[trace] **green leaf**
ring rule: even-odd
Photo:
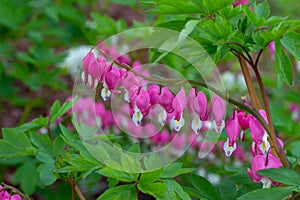
[[[140,148],[139,143],[134,143],[128,150],[128,152],[135,153],[141,153],[141,149]]]
[[[138,161],[139,155],[136,156],[136,155],[129,153],[131,154],[126,153],[122,153],[121,157],[122,169],[126,171],[127,172],[141,172],[141,168],[139,160]]]
[[[204,6],[209,12],[210,13],[214,13],[227,6],[232,4],[233,0],[202,0],[202,2]]]
[[[50,122],[52,123],[58,118],[55,118],[56,112],[57,114],[59,110],[61,105],[60,104],[59,100],[56,100],[53,104],[50,109]]]
[[[121,181],[128,182],[136,181],[138,177],[138,174],[132,173],[123,172],[109,167],[105,167],[101,169],[96,172],[104,176],[114,178]]]
[[[294,143],[293,141],[289,147],[290,150],[292,155],[298,157],[300,157],[300,141],[294,141]]]
[[[283,36],[283,37],[280,41],[283,46],[298,60],[300,61],[300,50],[299,52],[300,46],[300,34],[295,32],[290,32]]]
[[[261,18],[268,18],[268,17],[270,14],[270,6],[267,1],[262,1],[264,2],[260,3],[259,4],[254,6],[254,11],[260,19]]]
[[[40,186],[41,184],[38,177],[37,168],[34,160],[30,159],[29,158],[23,165],[19,166],[14,174],[13,180],[13,184],[17,184],[19,183],[21,184],[21,188],[23,192],[29,195],[33,193],[35,191],[36,187]]]
[[[254,200],[252,199],[259,200],[283,200],[287,198],[293,191],[296,188],[292,186],[288,186],[290,187],[281,187],[269,188],[259,189],[248,193],[244,195],[239,198],[241,200]]]
[[[53,174],[56,170],[56,166],[55,168],[54,164],[42,163],[42,165],[41,163],[37,169],[38,174],[39,172],[39,177],[41,181],[44,185],[50,185],[56,181],[57,177]]]
[[[172,163],[163,168],[163,171],[161,175],[161,178],[173,178],[182,174],[190,173],[191,172],[195,170],[192,168],[182,168],[182,163],[176,162],[178,163]]]
[[[165,181],[164,179],[164,183],[165,183],[167,187],[166,196],[167,197],[170,199],[176,199],[174,198],[170,198],[170,195],[175,194],[176,194],[175,198],[177,195],[180,199],[185,200],[189,200],[191,199],[189,195],[184,191],[181,185],[174,180],[170,179],[166,179]]]
[[[159,182],[149,183],[143,182],[139,182],[137,186],[139,190],[141,190],[143,193],[151,195],[155,197],[156,198],[165,198],[165,193],[167,189],[167,188],[166,184]]]
[[[154,182],[158,179],[159,179],[160,176],[162,172],[162,169],[158,169],[160,170],[157,170],[149,172],[145,172],[141,174],[140,181],[143,182]]]
[[[228,199],[236,199],[236,185],[232,182],[227,179],[225,179],[217,188],[220,194],[221,198],[225,200]]]
[[[192,0],[178,1],[158,0],[154,0],[145,2],[143,3],[147,4],[151,4],[155,6],[155,8],[149,10],[148,12],[158,14],[202,14],[200,13],[205,14],[206,11],[202,8],[197,6]]]
[[[31,144],[28,137],[25,133],[19,132],[18,133],[16,129],[3,128],[2,131],[3,138],[0,142],[0,158],[8,158],[25,156],[30,155],[35,155],[36,151],[36,150]]]
[[[58,135],[55,139],[53,143],[52,155],[55,157],[64,150],[65,144],[65,143],[61,135]]]
[[[202,197],[200,193],[199,195],[199,192],[194,188],[186,186],[183,186],[184,191],[192,197],[199,199],[203,198]]]
[[[120,185],[122,186],[113,187],[106,190],[102,195],[97,198],[97,200],[124,200],[125,198],[127,199],[134,200],[138,200],[135,188],[135,185]]]
[[[75,99],[65,101],[65,102],[60,108],[60,103],[56,100],[50,110],[50,122],[51,124],[56,120],[63,115],[69,110],[70,110],[74,102],[75,103],[76,103],[78,99],[78,97],[74,98]]]
[[[39,134],[35,132],[31,132],[30,135],[30,139],[33,144],[41,151],[41,150],[46,152],[50,154],[52,153],[52,146],[51,141],[48,135],[44,134]]]
[[[115,187],[119,182],[120,181],[114,178],[108,177],[107,179],[109,186],[109,188]]]
[[[200,176],[193,174],[191,176],[191,181],[192,185],[196,188],[198,192],[202,197],[207,199],[210,200],[217,200],[221,199],[215,187],[208,181],[204,178]]]
[[[143,160],[146,170],[153,170],[162,168],[162,162],[160,157],[159,154],[158,154],[154,152],[155,153],[153,153],[149,156],[146,155],[143,159]]]
[[[300,184],[300,176],[294,171],[290,169],[283,167],[281,167],[277,169],[273,168],[269,169],[259,170],[258,173],[259,174],[263,176],[271,178],[273,181],[283,183],[287,185],[292,185],[299,186]]]
[[[275,52],[276,64],[276,68],[277,82],[280,89],[280,85],[281,86],[283,81],[291,85],[292,85],[293,81],[293,68],[292,63],[289,58],[285,53],[278,41],[275,41]]]

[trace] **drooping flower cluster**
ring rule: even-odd
[[[224,100],[216,95],[212,96],[210,105],[204,92],[201,91],[197,92],[195,88],[191,88],[187,96],[183,86],[177,94],[172,93],[169,88],[155,84],[150,84],[137,75],[133,72],[118,68],[101,56],[97,58],[90,52],[85,57],[82,64],[83,68],[83,80],[84,84],[89,84],[91,89],[95,89],[96,85],[102,82],[101,98],[106,102],[112,94],[120,94],[122,91],[116,88],[123,88],[124,92],[124,99],[128,104],[124,106],[123,111],[128,111],[131,117],[131,122],[125,120],[121,120],[132,133],[136,137],[140,137],[146,133],[152,141],[154,145],[162,146],[172,140],[176,150],[183,150],[186,142],[190,142],[192,148],[199,146],[200,151],[208,149],[212,152],[214,151],[214,144],[202,141],[203,137],[201,133],[209,129],[221,133],[225,126],[227,140],[221,143],[226,156],[234,155],[238,159],[243,160],[243,150],[237,143],[237,139],[245,140],[245,131],[249,128],[252,141],[251,151],[253,158],[251,165],[252,171],[248,169],[249,175],[254,182],[262,181],[265,187],[269,187],[271,183],[276,184],[269,179],[261,176],[256,173],[258,170],[262,169],[282,166],[280,159],[273,155],[268,138],[268,134],[260,123],[256,118],[242,110],[234,110],[231,116],[225,124],[224,117],[226,108]],[[154,126],[148,126],[146,130],[142,127],[153,112],[161,126],[169,125],[172,134],[170,136],[169,131],[162,129],[159,134],[153,135],[150,133],[158,130]],[[182,135],[175,133],[181,131],[188,123],[190,128],[199,138],[195,140],[196,137],[187,138]],[[132,66],[133,70],[139,73],[148,76],[147,71],[143,71],[139,63],[135,61]],[[184,113],[186,108],[192,119],[190,123],[186,122]],[[264,110],[259,110],[260,115],[267,122],[266,114]],[[278,138],[279,143],[283,146],[282,141]],[[126,60],[127,64],[131,61]]]
[[[191,125],[192,129],[198,134],[200,130],[208,127],[203,126],[203,122],[211,122],[213,128],[220,134],[225,125],[224,119],[225,111],[225,104],[223,99],[216,95],[212,96],[211,109],[212,116],[210,119],[210,110],[206,96],[203,92],[197,92],[192,88],[189,93],[188,98],[183,87],[175,96],[167,87],[161,87],[155,84],[148,86],[147,82],[144,81],[133,73],[119,68],[108,62],[106,60],[103,56],[95,57],[93,52],[89,52],[82,61],[83,71],[82,76],[84,84],[89,84],[91,89],[94,89],[101,82],[103,83],[101,92],[101,96],[104,101],[107,101],[111,94],[118,94],[122,92],[116,89],[117,87],[122,88],[125,90],[124,100],[128,102],[130,106],[130,114],[134,123],[137,125],[142,125],[143,121],[149,114],[150,110],[154,109],[158,109],[158,117],[157,119],[162,126],[168,124],[172,130],[179,132],[186,123],[184,117],[184,113],[187,106],[189,112],[193,117]],[[138,63],[136,62],[132,67],[134,70],[145,74]]]
[[[252,170],[248,169],[248,173],[251,178],[254,182],[262,182],[264,187],[270,187],[271,183],[274,185],[278,184],[265,177],[260,176],[257,172],[258,170],[270,168],[278,168],[282,166],[280,159],[274,156],[268,139],[269,136],[261,124],[256,118],[249,114],[246,114],[245,111],[233,111],[231,118],[227,121],[226,126],[226,133],[228,137],[227,141],[224,144],[223,148],[225,152],[226,156],[230,156],[236,149],[237,146],[236,141],[237,139],[244,140],[245,136],[245,130],[249,128],[252,141],[251,152],[253,156],[252,160],[251,165]],[[258,110],[263,119],[267,122],[266,114],[264,110]],[[282,141],[277,137],[279,144],[283,147]]]

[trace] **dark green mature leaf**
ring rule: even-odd
[[[54,163],[44,163],[40,164],[37,170],[38,174],[39,172],[39,177],[41,181],[44,185],[50,185],[56,181],[57,177],[53,174],[56,170]]]
[[[283,37],[280,41],[283,46],[298,60],[300,61],[300,34],[295,32],[290,32],[283,36]]]
[[[282,183],[289,185],[293,185],[298,186],[300,185],[300,177],[296,172],[292,170],[287,168],[282,167],[277,169],[274,168],[261,170],[257,173],[263,176],[271,178],[274,181]]]
[[[227,179],[225,179],[217,188],[219,192],[221,197],[223,200],[232,199],[236,199],[236,195],[237,189],[235,184]]]
[[[35,188],[41,185],[41,182],[39,181],[36,165],[34,161],[35,160],[29,159],[24,164],[17,168],[16,172],[14,174],[13,180],[13,184],[17,184],[20,183],[22,191],[29,195],[33,193],[35,190]]]
[[[135,185],[122,185],[120,186],[110,188],[103,193],[102,195],[97,198],[97,200],[125,200],[123,199],[138,200],[135,188]]]
[[[293,191],[296,188],[292,186],[288,186],[290,187],[281,187],[269,188],[259,189],[248,193],[244,195],[239,198],[241,200],[254,200],[252,199],[259,200],[283,200],[287,198]]]
[[[164,181],[164,182],[167,186],[166,197],[168,197],[168,199],[175,199],[179,197],[179,199],[186,200],[190,200],[191,198],[183,189],[181,185],[174,180],[172,179],[167,179],[165,180]],[[171,195],[173,195],[174,193],[175,198],[171,198],[170,194]]]
[[[139,190],[141,190],[143,193],[151,195],[159,199],[164,198],[165,198],[165,193],[167,189],[167,185],[161,182],[154,182],[150,183],[146,182],[139,182],[137,186]]]
[[[277,81],[279,88],[281,87],[283,82],[285,82],[291,85],[292,85],[293,81],[293,68],[292,63],[289,58],[285,53],[278,41],[276,41],[275,44],[275,51],[276,65],[276,69]]]
[[[30,139],[33,144],[40,150],[38,151],[43,151],[48,153],[51,154],[52,152],[52,144],[50,139],[48,135],[44,134],[39,134],[35,132],[31,132],[33,133],[30,133]]]
[[[36,150],[31,144],[28,137],[25,133],[19,132],[18,133],[16,129],[4,128],[2,130],[3,139],[0,142],[0,158],[5,158],[18,157],[30,155],[35,155],[36,151]]]
[[[52,154],[54,157],[58,155],[58,154],[62,152],[65,146],[65,143],[61,135],[60,135],[56,137],[54,141],[52,146],[53,146],[52,150]]]
[[[200,176],[193,174],[191,176],[191,181],[192,185],[196,188],[199,194],[203,197],[209,200],[217,200],[221,199],[219,194],[214,186],[208,181],[204,178]]]
[[[294,141],[294,143],[293,141],[289,147],[290,150],[292,155],[298,157],[300,157],[300,141]]]

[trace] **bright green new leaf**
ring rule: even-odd
[[[137,194],[135,189],[135,185],[120,185],[122,186],[113,187],[106,190],[102,195],[97,198],[97,200],[123,200],[128,199],[133,200],[137,200]]]
[[[155,197],[155,198],[160,199],[166,198],[165,197],[165,193],[167,189],[167,185],[161,182],[148,183],[146,182],[139,182],[137,185],[138,189],[142,191],[143,193],[148,194]]]

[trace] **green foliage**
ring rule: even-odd
[[[194,186],[196,190],[195,191],[198,195],[209,200],[220,200],[221,198],[215,187],[208,181],[203,177],[193,174],[192,176],[191,174],[191,182],[193,186]]]
[[[300,187],[300,177],[296,172],[292,170],[287,168],[282,167],[278,169],[274,169],[272,168],[270,169],[260,170],[258,173],[263,176],[271,178],[274,181],[282,183],[287,185],[298,186]]]
[[[280,200],[285,199],[291,194],[294,189],[293,187],[276,187],[278,188],[273,188],[259,189],[248,193],[240,197],[241,200],[250,200],[254,199],[261,200]]]

